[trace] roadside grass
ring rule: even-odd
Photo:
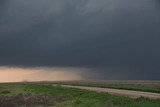
[[[82,86],[97,87],[106,88],[121,89],[129,90],[142,91],[149,92],[160,93],[160,81],[61,81],[59,82],[48,82],[49,84],[52,83],[51,84],[55,83],[53,84],[66,85]]]
[[[28,94],[42,96],[50,96],[58,98],[62,98],[62,100],[57,102],[54,107],[160,107],[160,99],[154,100],[152,100],[145,98],[132,99],[128,97],[121,96],[108,94],[104,93],[100,93],[92,91],[82,90],[79,89],[62,87],[58,85],[56,86],[46,84],[34,83],[16,83],[12,84],[0,84],[0,96],[6,96],[10,95],[14,96],[22,94]],[[9,92],[3,93],[3,92],[7,90]]]
[[[2,94],[9,94],[11,92],[7,90],[5,90],[0,93]]]
[[[1,95],[0,98],[0,107],[35,107],[33,106],[41,107],[45,107],[43,106],[47,107],[53,105],[54,105],[58,102],[64,101],[63,100],[63,99],[56,97],[41,95],[25,94],[20,94],[18,95]]]

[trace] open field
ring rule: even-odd
[[[96,87],[107,88],[120,89],[131,90],[142,91],[147,92],[151,92],[160,93],[160,81],[141,81],[143,80],[137,81],[132,81],[120,80],[122,81],[117,80],[113,81],[114,80],[110,81],[99,81],[87,80],[87,81],[85,80],[83,81],[67,81],[51,82],[48,83],[60,84],[67,85],[84,86]]]
[[[83,90],[72,88],[63,87],[58,85],[54,86],[49,84],[37,83],[7,83],[3,84],[0,84],[0,107],[9,107],[7,106],[14,107],[23,107],[21,106],[30,107],[35,107],[38,105],[41,107],[160,107],[160,99],[154,100],[152,100],[144,98],[132,99],[128,97],[120,96],[116,95],[112,95],[105,93],[100,93],[92,91]]]
[[[94,87],[80,86],[65,85],[61,85],[61,86],[71,88],[75,88],[79,89],[88,90],[99,92],[108,93],[113,95],[117,95],[126,96],[132,98],[138,98],[142,97],[152,99],[160,99],[160,93],[145,92],[139,91],[128,90],[116,89],[108,88]]]

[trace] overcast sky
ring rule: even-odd
[[[52,67],[66,68],[70,67],[80,69],[85,68],[81,76],[86,79],[160,79],[160,6],[160,0],[0,0],[0,66],[25,67]]]

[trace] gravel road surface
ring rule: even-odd
[[[103,92],[112,94],[119,95],[127,96],[132,98],[136,98],[143,97],[153,99],[160,99],[160,94],[158,93],[145,92],[137,91],[127,90],[117,89],[105,88],[93,87],[79,86],[64,85],[60,85],[64,87],[75,88],[87,90],[95,91],[99,92]]]

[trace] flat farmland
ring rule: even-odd
[[[82,80],[84,81],[80,80],[82,81],[63,81],[53,82],[49,82],[47,83],[52,83],[62,85],[60,84],[64,85],[68,85],[81,86],[98,87],[105,88],[120,89],[131,90],[140,91],[149,92],[160,93],[160,81],[152,80],[153,81],[149,80],[135,80],[137,81],[133,80]]]
[[[100,92],[88,90],[79,89],[72,87],[65,87],[59,84],[69,84],[80,85],[81,82],[86,85],[90,84],[92,87],[91,82],[96,83],[96,85],[102,83],[101,81],[86,81],[88,82],[84,81],[70,81],[64,82],[36,82],[10,83],[6,83],[0,84],[0,107],[160,107],[160,99],[151,99],[142,97],[138,98],[132,98],[124,96],[116,95]],[[112,82],[106,81],[103,82],[107,83],[111,83]],[[113,84],[117,83],[118,82],[113,82],[112,80]],[[123,83],[126,84],[126,83],[127,82]],[[54,84],[57,83],[56,85]]]

